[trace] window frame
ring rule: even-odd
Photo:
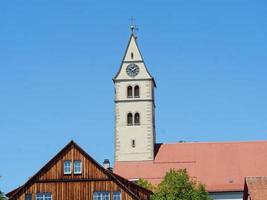
[[[121,200],[122,194],[121,196],[121,191],[114,191],[112,196],[113,198],[113,200]],[[118,197],[117,195],[118,193]],[[116,195],[116,196],[115,197],[115,195]],[[118,198],[120,199],[117,199]]]
[[[108,200],[110,200],[110,195],[111,197],[110,192],[106,191],[96,191],[94,192],[93,193],[93,200],[99,200],[100,197],[100,200],[107,200],[103,198],[107,197],[103,195],[109,194],[108,195]],[[96,195],[98,196],[95,196]]]
[[[127,126],[133,126],[134,124],[134,118],[133,120],[134,117],[132,113],[130,112],[128,113],[127,114]]]
[[[76,174],[82,174],[82,169],[83,171],[82,165],[82,161],[80,160],[74,160],[73,163],[73,173]],[[80,171],[75,171],[75,165],[76,163],[80,163]]]
[[[32,200],[32,193],[26,193],[25,196],[25,198],[23,199],[28,200]]]
[[[137,111],[134,115],[134,119],[133,122],[134,120],[134,125],[140,125],[140,113],[138,112]],[[138,123],[137,121],[138,118]]]
[[[127,98],[133,98],[133,87],[130,85],[128,85],[126,91],[127,89],[126,94],[127,92],[126,96],[127,94]]]
[[[132,138],[131,143],[132,148],[135,148],[136,146],[136,141],[137,140],[133,139]]]
[[[52,195],[52,193],[50,192],[38,192],[40,193],[36,193],[35,198],[35,200],[53,200]],[[49,197],[45,196],[48,195],[49,195]],[[48,198],[50,199],[47,199]]]
[[[64,175],[71,175],[72,173],[72,161],[70,160],[64,160],[63,167],[63,171]],[[68,163],[70,164],[69,169],[71,171],[66,171],[66,167],[65,164]]]
[[[134,94],[133,93],[134,98],[140,98],[140,86],[139,85],[135,85],[133,88],[133,92]],[[136,93],[137,93],[137,94],[136,95]]]

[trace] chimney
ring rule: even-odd
[[[104,159],[103,166],[104,168],[108,170],[109,168],[110,170],[110,163],[109,159]]]

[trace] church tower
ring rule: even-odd
[[[155,81],[147,69],[140,51],[137,44],[137,39],[133,29],[119,70],[113,80],[115,85],[115,161],[131,161],[154,160],[154,147],[156,138],[155,135],[155,108],[154,95]]]

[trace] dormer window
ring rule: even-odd
[[[64,174],[71,174],[72,162],[70,160],[66,160],[65,162],[64,160]]]
[[[74,163],[74,174],[81,174],[82,172],[82,162],[79,160],[75,160]]]

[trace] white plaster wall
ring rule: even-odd
[[[153,93],[152,91],[154,86],[152,85],[154,84],[152,80],[143,80],[139,81],[133,80],[129,80],[131,81],[125,81],[117,82],[115,85],[116,92],[115,95],[115,100],[137,100],[137,101],[141,99],[144,100],[152,100],[153,98]],[[127,88],[130,84],[133,87],[137,85],[139,86],[140,90],[140,97],[138,98],[127,98]]]
[[[124,61],[129,61],[136,60],[138,61],[143,60],[143,59],[140,52],[139,53],[139,49],[138,49],[136,40],[133,35],[130,38],[128,49],[126,51],[125,58],[124,56]],[[131,53],[134,53],[134,57],[132,60],[131,56]]]
[[[153,111],[154,107],[153,102],[146,101],[144,102],[124,102],[116,103],[116,124],[115,133],[116,151],[115,149],[116,160],[121,161],[146,160],[152,160],[154,152],[154,136],[153,115]],[[134,126],[127,126],[127,115],[129,112],[134,113],[138,112],[140,115],[140,125]],[[136,144],[135,148],[132,147],[131,142],[134,138]]]
[[[131,63],[123,63],[121,69],[120,73],[119,74],[116,79],[116,80],[125,79],[129,79],[133,80],[138,79],[147,79],[151,78],[151,77],[146,69],[145,64],[142,62],[133,62],[135,61],[131,62],[137,65],[138,65],[139,69],[139,73],[134,77],[129,77],[126,71],[127,66]]]

